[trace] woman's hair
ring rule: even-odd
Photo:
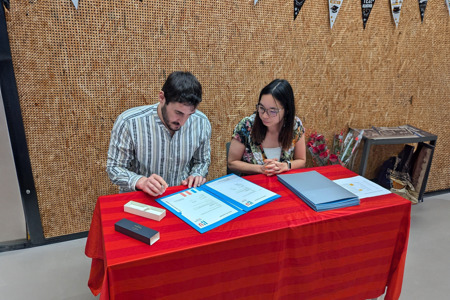
[[[198,80],[192,73],[188,72],[177,71],[170,74],[167,79],[162,88],[162,90],[166,99],[166,103],[175,102],[179,102],[188,105],[192,105],[196,108],[202,100],[202,87]]]
[[[288,81],[281,79],[275,79],[261,90],[258,103],[259,104],[263,95],[272,95],[274,99],[278,100],[281,104],[284,110],[283,124],[279,136],[278,140],[281,145],[282,149],[286,150],[290,148],[292,141],[294,132],[295,108],[294,94],[291,86]],[[257,111],[256,112],[255,121],[251,133],[252,140],[257,144],[261,144],[265,138],[267,130],[267,127],[262,122]]]

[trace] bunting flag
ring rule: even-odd
[[[72,2],[76,9],[78,9],[78,0],[72,0]]]
[[[424,15],[428,0],[418,0],[419,4],[420,13],[421,17],[421,21],[423,22]]]
[[[398,27],[398,25],[400,17],[401,8],[403,0],[391,0],[391,8],[392,14],[396,27]],[[422,0],[418,0],[420,1]],[[425,0],[427,1],[429,0]]]
[[[363,24],[364,30],[368,19],[374,4],[375,0],[361,0],[362,14]]]
[[[294,20],[295,20],[299,12],[305,1],[306,0],[294,0]]]
[[[329,10],[330,24],[330,28],[332,28],[336,19],[341,6],[343,2],[343,0],[330,0],[328,1],[329,5]]]
[[[449,11],[449,16],[450,14],[450,1],[449,0],[445,0],[447,7]]]

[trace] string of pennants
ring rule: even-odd
[[[335,22],[341,6],[344,0],[328,0],[329,10],[330,24],[331,29]],[[361,0],[362,17],[363,23],[363,27],[365,28],[370,14],[373,7],[375,3],[375,0]],[[403,0],[389,0],[391,5],[391,9],[392,15],[397,28],[400,18],[400,13]],[[294,0],[294,20],[296,19],[299,13],[301,8],[306,0]],[[418,0],[421,18],[422,23],[424,16],[428,0]],[[446,5],[448,9],[450,16],[450,0],[445,0]],[[254,0],[254,5],[256,5],[259,0]]]
[[[330,27],[332,28],[335,22],[341,6],[344,0],[328,0],[329,9]],[[363,27],[365,28],[372,9],[375,3],[375,0],[361,0],[362,17],[363,23]],[[397,28],[400,18],[401,7],[404,0],[389,0],[391,5],[391,9],[392,15]],[[296,19],[299,13],[301,8],[306,0],[294,0],[294,20]],[[421,19],[422,23],[424,16],[428,0],[418,0]],[[450,16],[450,0],[444,0],[448,9]],[[78,4],[79,0],[71,0],[76,9],[78,9]],[[259,0],[254,0],[254,4],[255,6]]]
[[[344,0],[328,0],[329,7],[330,27],[332,28],[335,22],[341,6]],[[372,9],[375,3],[375,0],[361,0],[362,17],[363,23],[363,27],[365,28]],[[396,27],[398,27],[403,0],[389,0],[391,5],[391,10],[392,14]],[[306,0],[294,0],[294,20],[295,20],[299,12],[305,1]],[[421,19],[422,23],[424,16],[428,0],[418,0]],[[445,0],[446,5],[448,9],[450,16],[450,5],[449,0]],[[257,0],[254,1],[257,2]]]

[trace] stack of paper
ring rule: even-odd
[[[315,171],[301,173],[277,175],[279,181],[281,182],[298,196],[309,206],[316,211],[322,211],[345,207],[359,205],[359,197]]]

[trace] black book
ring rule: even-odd
[[[155,243],[160,237],[160,233],[157,231],[150,228],[124,218],[121,220],[115,223],[115,230],[145,243],[151,245]]]

